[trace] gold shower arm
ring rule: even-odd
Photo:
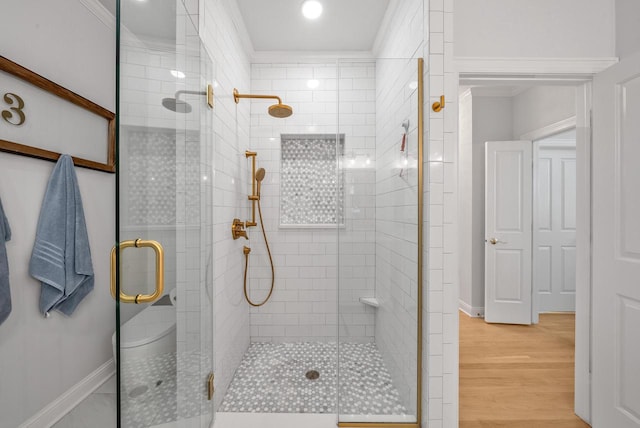
[[[282,100],[279,96],[271,95],[262,95],[244,94],[240,94],[236,88],[235,87],[233,92],[234,96],[234,100],[236,104],[240,102],[238,101],[243,98],[256,99],[276,99],[278,100],[278,104],[282,104]]]

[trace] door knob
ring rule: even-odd
[[[491,239],[485,240],[485,242],[489,242],[490,244],[495,245],[499,243],[503,244],[507,244],[507,242],[506,241],[502,241],[498,239],[494,238],[489,238]]]

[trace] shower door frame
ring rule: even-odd
[[[424,137],[425,130],[424,125],[424,58],[418,57],[417,65],[418,116],[417,120],[418,138],[418,160],[417,164],[418,174],[418,211],[418,232],[417,241],[418,245],[417,264],[417,306],[417,376],[416,383],[417,387],[416,422],[405,423],[399,422],[338,422],[338,427],[351,428],[420,428],[422,416],[422,376],[423,366],[422,362],[423,356],[423,277],[424,209]]]
[[[188,28],[177,27],[185,32],[178,33],[185,43],[175,45],[175,50],[168,52],[176,56],[176,66],[188,71],[188,83],[182,82],[184,88],[205,88],[205,92],[187,92],[198,97],[199,106],[194,108],[193,114],[197,116],[197,127],[190,126],[187,116],[177,120],[174,127],[164,127],[155,123],[139,125],[124,124],[123,117],[128,117],[121,110],[122,96],[122,53],[123,39],[121,32],[123,28],[121,0],[116,0],[116,34],[115,153],[115,189],[115,231],[114,254],[115,272],[114,279],[115,297],[116,339],[115,343],[116,365],[116,403],[117,427],[124,426],[122,404],[125,399],[123,388],[124,373],[121,367],[121,318],[122,302],[120,272],[123,260],[121,234],[126,231],[120,209],[126,208],[126,201],[121,200],[126,179],[122,177],[123,165],[127,164],[121,160],[124,133],[133,129],[175,132],[176,141],[183,139],[183,152],[189,139],[196,137],[199,143],[197,150],[198,178],[190,177],[191,183],[197,183],[198,203],[195,209],[199,210],[194,223],[184,218],[168,225],[169,229],[182,232],[182,253],[187,246],[187,231],[199,230],[199,278],[177,279],[179,270],[187,278],[186,271],[195,269],[187,267],[186,262],[176,262],[180,252],[174,242],[174,252],[166,251],[164,256],[173,257],[176,264],[175,273],[175,290],[185,291],[207,293],[213,266],[205,261],[206,250],[212,251],[212,230],[211,189],[213,178],[211,162],[215,138],[210,131],[212,125],[213,95],[211,82],[213,71],[213,62],[205,48],[193,22],[188,14],[176,15],[176,21],[182,19]],[[168,423],[180,423],[184,421],[203,427],[213,425],[216,415],[213,404],[214,345],[213,336],[213,301],[210,295],[209,303],[198,300],[197,307],[200,324],[197,331],[199,338],[191,341],[191,347],[200,358],[197,376],[202,382],[202,387],[198,387],[198,398],[189,402],[197,408],[197,413],[185,417],[180,415],[180,397],[186,397],[175,384],[177,419]],[[183,187],[187,182],[187,172],[178,170],[179,155],[176,151],[176,168],[174,179],[178,182],[181,176]],[[177,362],[174,368],[178,383],[186,373]],[[179,192],[176,188],[176,206],[182,208],[186,217],[186,202],[180,202],[178,196]],[[177,342],[176,359],[181,351],[180,346],[189,341],[183,333],[182,344]],[[188,61],[197,55],[197,68],[189,69]],[[166,225],[156,225],[151,228],[162,231]],[[176,317],[176,336],[179,333],[180,322]],[[187,284],[192,285],[198,280],[197,289],[189,289]],[[141,43],[148,50],[165,51],[151,48]],[[164,257],[156,255],[156,263]],[[176,85],[183,77],[176,77]],[[160,97],[160,92],[149,91]],[[169,71],[169,65],[160,67]],[[160,271],[156,270],[156,280]],[[179,309],[176,304],[176,316]],[[167,118],[160,118],[167,123]],[[137,298],[132,303],[138,304]],[[193,330],[186,333],[194,334]]]

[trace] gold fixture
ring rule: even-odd
[[[499,241],[495,238],[491,238],[489,241],[492,245],[496,245],[498,242]]]
[[[283,104],[281,98],[275,95],[262,95],[244,94],[240,94],[236,88],[234,88],[233,92],[235,104],[239,104],[240,99],[244,98],[255,99],[276,99],[278,103],[270,106],[268,109],[268,113],[272,116],[278,118],[285,118],[290,116],[293,114],[293,110],[290,106]]]
[[[257,204],[262,232],[264,239],[270,262],[272,274],[272,279],[270,291],[266,298],[260,303],[253,303],[249,297],[247,290],[247,279],[249,260],[250,248],[245,246],[243,250],[245,257],[244,288],[244,294],[247,301],[251,306],[258,307],[263,305],[268,301],[274,290],[275,274],[272,255],[270,249],[264,226],[263,218],[261,209],[260,194],[261,182],[265,179],[266,172],[264,168],[259,168],[256,172],[256,161],[257,153],[248,150],[244,153],[247,158],[252,157],[252,194],[247,197],[252,203],[252,221],[245,222],[247,228],[251,226],[256,226],[255,211],[256,204]]]
[[[247,228],[257,226],[256,219],[256,203],[258,199],[256,187],[257,183],[256,178],[256,159],[257,153],[247,150],[245,153],[246,158],[252,158],[252,194],[247,197],[252,203],[252,221],[246,221],[245,225]]]
[[[211,372],[208,377],[207,383],[208,389],[207,387],[208,392],[207,396],[209,401],[211,401],[215,392],[214,383],[214,374],[215,373]]]
[[[236,240],[240,238],[241,237],[245,237],[243,238],[248,239],[247,233],[245,229],[244,224],[240,219],[236,218],[233,221],[231,231],[232,229],[232,235],[234,240]]]
[[[209,84],[207,84],[206,94],[207,96],[207,102],[208,106],[212,109],[214,108],[214,94],[213,85]]]
[[[422,416],[422,359],[423,353],[422,349],[423,341],[423,270],[424,198],[424,135],[425,131],[424,126],[424,58],[418,58],[418,120],[417,124],[418,128],[418,199],[417,203],[418,217],[418,244],[417,301],[417,391],[416,422],[410,423],[386,423],[364,422],[339,422],[337,427],[368,428],[420,428]],[[442,103],[444,103],[444,97],[442,97]]]
[[[162,246],[159,242],[150,240],[143,240],[139,239],[120,242],[119,246],[114,246],[111,251],[111,275],[110,284],[111,294],[114,299],[116,298],[116,279],[117,275],[116,262],[116,248],[119,247],[120,251],[124,249],[133,247],[138,248],[142,248],[149,247],[154,249],[156,257],[156,269],[155,292],[149,295],[143,294],[139,294],[134,296],[125,294],[120,288],[119,300],[124,303],[133,303],[137,304],[142,303],[153,302],[162,295],[164,288],[164,251]]]
[[[418,58],[418,68],[417,72],[418,84],[418,181],[418,220],[417,218],[418,226],[417,282],[418,286],[417,295],[417,327],[418,331],[417,336],[417,381],[416,426],[419,427],[422,419],[422,375],[423,345],[423,261],[424,213],[424,138],[425,131],[424,124],[424,58]],[[442,107],[444,107],[444,95],[441,99]]]
[[[439,102],[435,102],[432,104],[432,108],[434,112],[440,112],[445,106],[445,96],[443,95],[440,96],[440,100]]]

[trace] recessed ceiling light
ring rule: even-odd
[[[170,70],[171,75],[177,78],[183,79],[186,77],[185,73],[182,72],[178,70]]]
[[[315,89],[319,87],[319,80],[315,79],[311,79],[307,81],[307,87],[310,89]]]
[[[322,4],[318,1],[314,0],[306,0],[302,5],[302,12],[305,17],[312,20],[318,18],[322,14],[323,8]]]

